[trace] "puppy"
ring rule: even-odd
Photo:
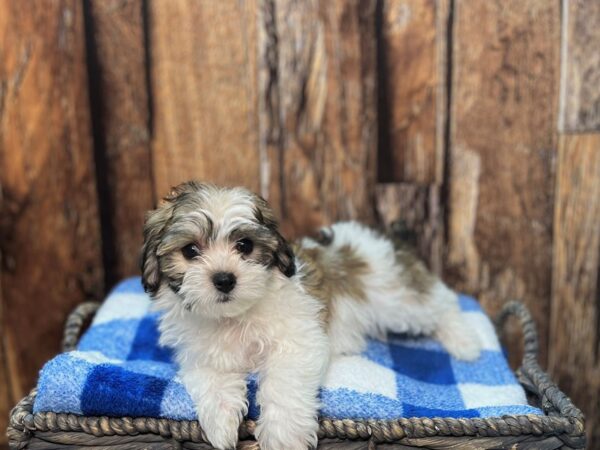
[[[143,283],[160,311],[160,343],[174,348],[180,377],[194,402],[201,426],[211,444],[220,449],[232,449],[236,446],[239,425],[247,412],[246,376],[257,371],[259,378],[257,401],[261,408],[255,434],[262,450],[306,449],[317,445],[318,391],[332,356],[357,353],[365,348],[367,336],[382,336],[388,331],[435,336],[457,359],[472,360],[480,354],[480,344],[461,316],[456,295],[434,276],[409,252],[395,248],[391,240],[355,222],[338,223],[322,230],[318,239],[305,238],[291,246],[280,233],[272,212],[265,200],[243,188],[224,188],[196,182],[187,182],[175,188],[157,209],[148,213],[145,225],[142,261]]]

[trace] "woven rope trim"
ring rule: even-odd
[[[506,304],[498,318],[497,325],[501,327],[509,316],[517,316],[523,329],[525,348],[523,364],[517,374],[524,387],[538,398],[546,415],[507,415],[502,417],[465,419],[455,418],[401,418],[394,420],[341,420],[325,418],[320,419],[319,438],[333,438],[357,440],[372,439],[376,442],[392,442],[405,438],[420,438],[438,436],[472,436],[489,437],[531,435],[556,435],[568,445],[579,447],[585,444],[583,414],[540,368],[537,362],[538,341],[534,323],[528,310],[522,303],[512,301]],[[180,441],[207,442],[198,421],[182,421],[154,418],[130,418],[90,417],[61,413],[32,413],[36,390],[33,390],[29,395],[19,402],[11,412],[8,435],[11,448],[23,449],[35,431],[66,432],[83,432],[94,436],[133,435],[151,433]],[[83,325],[100,306],[96,303],[85,303],[78,306],[67,321],[62,348],[66,351],[74,349]],[[240,427],[240,439],[246,439],[254,434],[255,422],[247,419]]]

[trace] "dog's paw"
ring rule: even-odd
[[[465,361],[473,361],[479,358],[481,351],[481,346],[476,335],[465,339],[461,341],[460,345],[453,345],[448,347],[448,351],[454,358]]]
[[[436,332],[436,337],[453,357],[460,360],[471,361],[478,359],[481,353],[481,341],[476,332],[465,323],[461,313],[456,313],[455,317],[448,317],[440,324],[439,328]]]
[[[199,413],[199,422],[208,440],[216,449],[223,450],[228,450],[235,449],[238,439],[238,430],[244,413],[236,408],[224,406],[222,404],[212,410],[208,408],[203,408],[205,413]]]
[[[220,417],[207,420],[201,421],[201,425],[209,442],[217,449],[222,450],[230,450],[235,449],[238,439],[238,435],[239,421],[231,417]]]
[[[303,420],[286,413],[282,413],[279,417],[272,417],[267,420],[261,419],[257,426],[255,434],[261,450],[304,450],[316,448],[318,439],[317,437],[318,423],[315,419]]]

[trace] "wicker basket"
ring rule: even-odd
[[[528,394],[532,403],[541,408],[545,415],[507,415],[502,417],[465,419],[447,418],[404,418],[393,420],[335,420],[324,418],[320,420],[319,449],[411,449],[420,448],[443,449],[580,449],[585,447],[584,417],[582,413],[537,364],[538,338],[530,313],[520,302],[510,302],[504,308],[497,320],[499,330],[509,316],[516,316],[520,321],[524,338],[524,354],[522,366],[517,372],[518,379]],[[180,421],[143,417],[132,418],[89,417],[51,412],[33,414],[32,409],[36,393],[34,389],[28,396],[21,400],[11,412],[8,433],[10,449],[36,449],[85,447],[97,449],[209,449],[198,421]],[[66,324],[63,345],[65,352],[74,349],[84,324],[97,311],[98,303],[83,303],[71,314]],[[241,427],[239,448],[259,448],[252,438],[255,425],[254,421],[245,421]]]

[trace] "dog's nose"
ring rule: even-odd
[[[212,276],[212,280],[215,287],[220,291],[224,293],[230,292],[234,287],[236,283],[236,278],[234,274],[230,272],[217,272]]]

